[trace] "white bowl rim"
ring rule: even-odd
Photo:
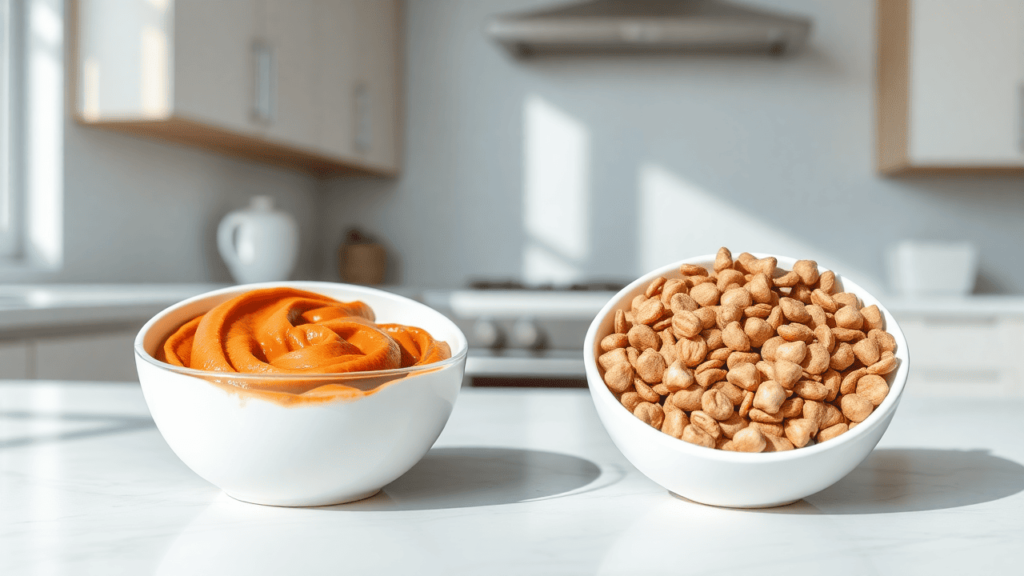
[[[584,359],[589,388],[594,401],[612,402],[622,412],[612,412],[628,419],[636,434],[648,436],[643,441],[654,443],[669,450],[676,450],[692,456],[734,463],[781,462],[813,457],[817,454],[854,441],[882,422],[896,407],[905,387],[909,370],[909,351],[904,334],[893,316],[873,295],[845,276],[834,273],[848,291],[851,287],[862,296],[867,295],[878,306],[887,322],[885,330],[895,338],[900,365],[886,398],[867,418],[856,427],[829,441],[798,449],[767,453],[752,453],[734,452],[694,445],[666,434],[645,423],[625,410],[604,383],[597,366],[595,354],[596,333],[602,322],[622,297],[640,287],[649,284],[654,278],[674,272],[683,264],[696,264],[706,267],[715,260],[715,253],[685,259],[653,270],[641,276],[614,295],[595,317],[588,330],[584,345]],[[796,262],[796,258],[774,254],[752,253],[756,258],[775,257],[779,262],[788,261]],[[830,271],[827,267],[819,266],[819,272]]]
[[[361,379],[401,375],[444,368],[462,361],[468,353],[468,344],[460,329],[444,315],[424,304],[403,296],[382,290],[369,287],[342,283],[317,281],[283,281],[235,285],[203,293],[181,301],[166,308],[152,317],[140,330],[134,342],[134,351],[137,357],[163,370],[204,379],[211,378],[239,380],[305,380],[316,381],[328,379],[335,381],[347,379]],[[339,373],[291,374],[261,374],[209,371],[177,366],[158,360],[146,351],[144,345],[145,337],[157,322],[178,309],[204,300],[230,294],[239,294],[258,289],[284,287],[296,288],[318,293],[317,287],[342,288],[356,295],[363,294],[382,297],[427,308],[449,323],[458,337],[450,358],[439,362],[396,369]]]

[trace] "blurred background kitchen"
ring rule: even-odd
[[[1024,369],[1014,360],[1024,336],[1024,0],[736,0],[600,0],[567,5],[555,0],[0,0],[0,378],[134,381],[132,340],[145,319],[175,301],[231,282],[288,278],[367,283],[421,299],[456,318],[473,343],[467,385],[572,386],[584,383],[580,349],[587,324],[615,290],[650,268],[719,248],[813,258],[879,293],[904,327],[916,361],[908,394],[1024,395]]]

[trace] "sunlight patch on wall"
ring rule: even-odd
[[[744,251],[770,253],[815,260],[824,266],[836,269],[852,278],[868,291],[878,291],[883,284],[874,275],[835,258],[810,242],[797,238],[785,229],[791,222],[774,222],[768,217],[756,217],[658,165],[649,163],[641,166],[639,173],[638,222],[637,275],[688,257],[714,253],[722,246],[727,246],[736,254]]]
[[[583,266],[589,256],[589,133],[580,122],[539,97],[531,96],[526,99],[524,106],[524,163],[523,228],[525,235],[522,264],[523,281],[530,284],[549,283],[563,284],[580,280],[583,275]]]

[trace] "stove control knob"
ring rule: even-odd
[[[503,346],[505,338],[501,328],[492,320],[488,318],[479,318],[473,326],[473,339],[476,346],[487,348],[498,348]]]
[[[516,321],[512,328],[511,335],[511,342],[516,348],[527,349],[538,349],[543,347],[545,343],[545,335],[533,319],[527,318]]]

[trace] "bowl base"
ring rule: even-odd
[[[711,507],[730,509],[762,509],[789,506],[803,499],[798,499],[777,503],[758,505],[724,505],[701,502],[681,495],[669,490],[668,493],[672,496],[681,500],[688,502]]]
[[[266,499],[252,496],[243,496],[224,491],[228,496],[241,502],[265,506],[284,507],[323,507],[344,504],[363,500],[374,496],[380,492],[381,488],[374,490],[349,496],[342,497],[341,499],[331,499],[324,501],[318,500],[300,501],[291,499],[287,500]]]

